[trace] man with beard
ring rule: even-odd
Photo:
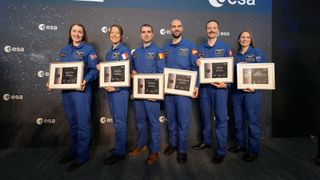
[[[165,110],[168,120],[169,144],[164,151],[164,155],[168,156],[177,150],[177,161],[179,164],[183,164],[187,162],[188,131],[189,129],[190,113],[192,102],[190,97],[173,95],[165,95]],[[197,60],[197,50],[193,44],[189,41],[182,38],[183,27],[181,20],[177,19],[171,20],[170,28],[172,35],[172,40],[165,45],[163,49],[165,56],[166,67],[187,70],[192,70],[197,71],[196,58]],[[194,93],[194,98],[196,98],[198,94],[198,89],[196,86]]]
[[[212,112],[213,110],[216,118],[216,126],[215,131],[217,143],[217,148],[214,156],[212,160],[212,164],[218,164],[222,162],[225,157],[227,149],[227,114],[228,86],[223,82],[213,82],[210,84],[201,84],[200,89],[200,105],[201,113],[202,135],[202,142],[191,147],[196,150],[201,150],[205,148],[211,148],[212,142]],[[202,44],[198,49],[199,53],[199,58],[197,61],[197,65],[200,66],[200,59],[203,58],[228,57],[232,57],[232,53],[229,47],[224,43],[218,39],[219,31],[219,23],[214,20],[208,20],[206,27],[206,31],[208,39],[206,43]]]

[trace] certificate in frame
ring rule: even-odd
[[[136,99],[148,99],[163,100],[164,98],[164,91],[163,87],[164,83],[164,75],[162,74],[135,74],[133,80],[133,98]]]
[[[197,71],[185,70],[169,68],[164,68],[164,77],[165,79],[164,86],[165,84],[164,91],[167,94],[172,94],[184,96],[188,96],[193,97],[194,95],[194,91],[196,83],[197,77]]]
[[[49,88],[52,89],[77,89],[81,88],[81,84],[83,80],[83,76],[84,64],[83,62],[52,62],[54,63],[50,63],[49,82]]]
[[[211,83],[216,82],[232,83],[233,81],[233,57],[218,57],[216,58],[204,58],[200,59],[199,75],[200,83],[203,84]]]
[[[123,60],[119,61],[116,61],[100,62],[100,78],[99,83],[100,87],[129,87],[130,85],[130,64],[129,60]]]
[[[252,89],[273,90],[275,89],[275,78],[274,63],[238,63],[237,66],[237,88],[240,89],[245,89],[249,88]]]

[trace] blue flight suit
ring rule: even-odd
[[[200,104],[202,128],[202,140],[204,144],[211,145],[212,143],[212,110],[214,110],[214,114],[216,118],[216,124],[215,131],[217,143],[217,147],[216,154],[224,156],[226,153],[227,149],[228,125],[227,120],[228,110],[227,106],[228,94],[228,88],[218,88],[210,84],[201,84],[199,94],[200,100]],[[212,47],[206,43],[205,43],[198,47],[199,57],[202,58],[227,57],[232,56],[232,53],[230,49],[226,44],[219,40],[218,39]]]
[[[159,120],[160,112],[160,101],[140,100],[134,100],[135,114],[137,133],[137,140],[136,147],[144,147],[147,143],[147,124],[149,121],[150,128],[151,140],[149,148],[151,153],[155,153],[160,151],[160,124]],[[132,57],[133,69],[138,73],[163,73],[163,69],[165,65],[164,55],[161,49],[153,43],[146,47],[141,47],[135,50]]]
[[[234,113],[235,124],[236,130],[236,142],[238,147],[248,149],[248,153],[252,155],[258,155],[260,147],[260,129],[259,125],[260,125],[259,121],[260,103],[261,93],[257,90],[252,93],[248,93],[241,90],[236,89],[236,83],[234,83],[234,92],[232,98],[232,102]],[[244,62],[249,63],[261,63],[265,62],[265,57],[264,53],[260,50],[256,48],[250,46],[248,50],[244,54],[238,53],[236,63]],[[248,125],[248,135],[246,132],[247,127],[244,125]],[[235,69],[235,75],[237,74]],[[247,122],[246,124],[245,119]]]
[[[89,146],[91,138],[91,82],[98,77],[98,72],[96,68],[98,61],[96,53],[92,46],[81,42],[81,44],[76,47],[70,44],[61,50],[60,55],[60,62],[70,62],[79,61],[84,62],[84,80],[86,80],[86,85],[84,91],[70,90],[62,90],[62,101],[64,109],[65,114],[68,122],[70,135],[72,140],[72,144],[69,150],[71,154],[75,159],[78,163],[82,163],[88,160],[88,156]]]
[[[188,134],[190,118],[190,114],[192,102],[190,97],[167,94],[165,97],[165,111],[167,116],[168,122],[169,143],[173,146],[178,148],[179,153],[186,153],[188,148]],[[186,70],[192,70],[197,71],[198,69],[196,64],[197,54],[197,50],[193,44],[189,40],[183,39],[178,43],[173,45],[172,40],[163,47],[163,51],[165,55],[166,67],[179,69]],[[199,84],[197,80],[197,87]]]
[[[126,151],[127,135],[127,118],[128,110],[129,92],[129,88],[125,87],[120,87],[122,88],[116,88],[116,92],[107,92],[106,94],[108,99],[110,111],[113,119],[113,122],[115,130],[115,150],[113,151],[113,155],[125,155]],[[112,50],[112,46],[108,51],[106,57],[106,61],[117,61],[122,60],[131,59],[131,55],[130,51],[124,44],[120,43],[118,46],[113,49]]]

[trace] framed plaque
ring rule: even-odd
[[[164,90],[165,93],[193,97],[194,89],[196,84],[197,76],[197,71],[184,70],[169,68],[164,68],[164,76],[165,80],[164,85],[165,85]]]
[[[52,89],[77,89],[81,88],[81,84],[83,80],[83,76],[84,64],[83,62],[53,62],[55,63],[50,63],[49,82],[49,88]]]
[[[237,66],[237,85],[238,89],[244,89],[248,88],[257,89],[265,89],[274,90],[275,88],[275,78],[274,63],[238,63]]]
[[[133,98],[136,99],[152,99],[163,100],[164,98],[163,83],[164,79],[163,74],[135,74],[133,80]]]
[[[101,62],[100,63],[100,87],[109,87],[107,86],[116,87],[129,87],[130,85],[130,64],[129,60],[123,60],[119,61]]]
[[[233,81],[233,57],[221,57],[217,58],[204,58],[200,59],[201,64],[200,65],[199,69],[200,83],[204,84],[206,83],[221,82],[228,83],[232,83]]]

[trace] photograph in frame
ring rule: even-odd
[[[252,89],[273,90],[275,89],[275,78],[274,63],[238,63],[237,66],[237,85],[238,89],[246,89],[248,88]]]
[[[233,57],[218,57],[216,58],[204,58],[200,59],[199,75],[200,83],[202,84],[206,84],[216,82],[232,83],[233,81]]]
[[[194,89],[196,84],[197,76],[197,71],[184,70],[178,69],[169,68],[165,68],[164,71],[164,76],[165,80],[164,84],[165,84],[164,92],[167,94],[172,94],[184,96],[188,96],[193,97]]]
[[[81,84],[83,80],[83,73],[84,63],[82,62],[53,62],[55,63],[50,63],[49,82],[48,84],[50,89],[77,89],[81,88]]]
[[[99,80],[100,87],[129,87],[130,85],[130,64],[129,60],[123,60],[119,61],[116,61],[100,62],[100,82]]]

